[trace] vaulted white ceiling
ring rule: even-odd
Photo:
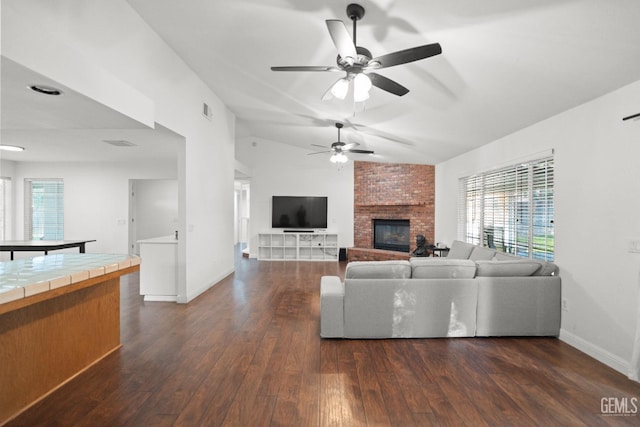
[[[183,3],[172,0],[127,0],[140,15],[218,95],[237,117],[237,138],[239,142],[279,142],[315,152],[311,144],[330,145],[337,138],[334,122],[344,122],[343,140],[360,142],[360,148],[375,150],[377,161],[437,163],[492,141],[640,79],[640,2],[636,0],[364,0],[359,2],[367,12],[358,24],[357,45],[367,47],[374,56],[439,41],[442,55],[378,71],[411,90],[401,98],[373,87],[370,98],[364,105],[347,100],[321,101],[322,94],[342,73],[302,72],[272,72],[271,65],[335,65],[337,51],[326,28],[325,19],[341,19],[352,29],[346,14],[347,0],[191,0]]]
[[[640,2],[633,0],[401,0],[360,0],[367,13],[358,23],[357,44],[369,49],[374,56],[439,41],[444,52],[438,56],[378,71],[411,90],[401,98],[374,88],[364,107],[348,100],[321,101],[322,94],[342,74],[310,72],[272,72],[270,65],[335,65],[337,52],[326,27],[325,19],[341,19],[352,29],[345,8],[352,1],[248,0],[221,1],[193,0],[186,3],[169,0],[127,0],[224,101],[237,116],[238,138],[281,142],[312,150],[311,144],[327,145],[336,140],[335,121],[345,122],[344,138],[362,143],[362,148],[375,149],[379,160],[436,163],[492,141],[640,79]]]

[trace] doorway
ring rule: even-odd
[[[247,181],[243,181],[235,180],[234,215],[235,220],[234,225],[235,244],[243,251],[248,251],[248,243],[250,202],[250,183]]]
[[[178,199],[178,181],[166,179],[129,179],[129,253],[139,256],[138,240],[174,235],[179,228]]]

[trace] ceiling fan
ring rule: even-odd
[[[374,151],[368,150],[355,149],[359,144],[354,142],[347,144],[341,141],[340,140],[340,131],[343,126],[343,123],[336,123],[335,125],[338,130],[338,141],[332,143],[329,150],[319,152],[309,153],[309,155],[328,153],[332,153],[330,161],[334,163],[344,163],[348,161],[347,157],[344,153],[367,154],[374,154]],[[315,147],[328,148],[321,145],[314,144],[310,144]]]
[[[346,72],[346,76],[336,81],[325,93],[322,100],[334,98],[345,99],[350,85],[353,80],[354,92],[354,101],[359,102],[364,101],[369,98],[369,90],[372,85],[398,96],[402,96],[409,92],[407,88],[392,80],[373,71],[393,66],[412,62],[440,54],[442,50],[439,43],[435,43],[411,48],[375,57],[366,48],[356,45],[356,23],[365,15],[365,10],[361,5],[353,3],[348,5],[346,11],[348,17],[353,21],[353,37],[351,37],[344,23],[340,20],[326,20],[326,24],[334,44],[338,51],[337,66],[275,66],[270,69],[274,71],[317,71]]]

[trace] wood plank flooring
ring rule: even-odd
[[[8,423],[12,426],[439,426],[549,426],[640,425],[640,413],[618,416],[602,414],[602,398],[628,399],[628,412],[633,409],[630,399],[640,399],[640,385],[555,338],[482,338],[366,340],[323,340],[319,338],[319,284],[321,275],[344,275],[344,262],[263,262],[237,257],[237,272],[187,305],[143,301],[139,294],[138,275],[130,275],[122,280],[121,329],[123,347]]]

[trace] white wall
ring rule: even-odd
[[[24,178],[62,178],[65,186],[64,200],[65,214],[65,240],[95,239],[97,241],[86,244],[87,253],[129,253],[128,246],[129,179],[160,178],[170,179],[175,178],[177,172],[175,162],[115,163],[68,163],[46,162],[14,162],[14,173],[12,177],[14,189],[14,210],[13,235],[18,239],[24,239]],[[16,258],[34,256],[34,253],[15,253]],[[3,258],[8,260],[8,254],[2,253]],[[70,249],[65,252],[77,252],[77,249]]]
[[[3,54],[19,63],[147,124],[155,122],[184,137],[186,141],[184,151],[180,154],[178,164],[180,226],[178,302],[187,302],[233,271],[233,199],[235,118],[215,94],[205,85],[124,0],[96,1],[72,0],[43,1],[33,0],[2,0],[2,36]],[[207,120],[200,113],[204,101],[213,111],[212,120]],[[152,100],[153,117],[149,118],[146,99]],[[113,96],[128,93],[128,98]]]
[[[1,159],[2,155],[0,152],[0,177],[11,179],[11,190],[9,204],[5,207],[8,211],[8,219],[6,219],[10,225],[5,231],[4,236],[5,240],[15,240],[15,234],[13,230],[13,225],[15,213],[13,209],[13,206],[15,198],[15,183],[14,185],[15,178],[13,177],[15,173],[15,162]],[[0,261],[5,260],[2,253],[0,253]]]
[[[562,280],[562,298],[567,300],[568,310],[562,312],[562,339],[623,373],[627,373],[632,352],[636,321],[640,267],[640,254],[629,252],[631,241],[640,239],[640,120],[622,122],[622,118],[640,111],[640,81],[482,147],[436,166],[436,241],[450,242],[458,237],[456,228],[458,179],[471,173],[487,170],[495,166],[515,163],[549,149],[555,149],[555,256]]]
[[[328,196],[328,231],[339,235],[339,247],[353,246],[353,219],[354,215],[353,196],[353,164],[351,160],[341,168],[330,162],[328,155],[307,155],[310,151],[279,143],[261,141],[254,144],[250,142],[239,142],[236,148],[236,157],[251,169],[251,191],[249,241],[250,257],[257,257],[257,233],[279,231],[271,228],[271,199],[273,195],[298,196]]]

